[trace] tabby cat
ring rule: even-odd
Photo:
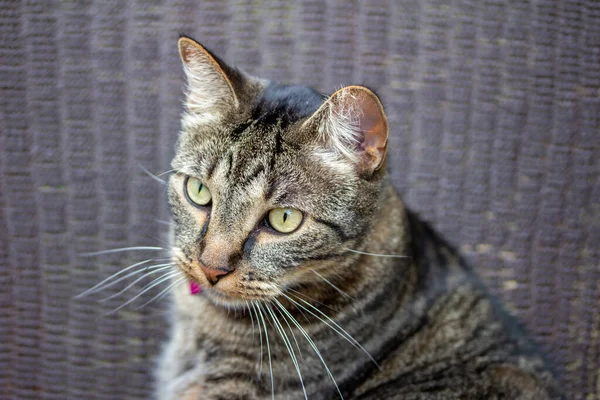
[[[175,266],[189,284],[177,286],[173,291],[172,331],[157,368],[156,393],[158,399],[428,399],[561,399],[560,391],[543,359],[518,326],[487,293],[476,276],[450,246],[406,208],[390,182],[385,167],[389,127],[381,102],[373,92],[363,86],[347,86],[326,97],[305,86],[287,85],[252,77],[231,67],[189,37],[179,39],[179,50],[188,81],[185,112],[168,185],[168,198],[173,213],[172,255]]]

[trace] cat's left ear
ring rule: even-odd
[[[187,37],[181,37],[178,42],[179,51],[188,82],[188,90],[186,104],[188,112],[194,115],[195,119],[204,122],[216,122],[232,111],[239,107],[239,102],[231,80],[235,81],[235,71],[220,60],[197,42]]]
[[[367,88],[362,86],[347,86],[337,91],[327,99],[323,105],[306,121],[305,125],[316,123],[319,135],[319,141],[324,145],[355,164],[360,172],[371,174],[382,166],[386,155],[388,136],[388,123],[381,103],[377,95]]]

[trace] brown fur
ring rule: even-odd
[[[232,87],[235,103],[226,89],[216,93],[223,98],[205,103],[218,105],[203,112],[215,113],[213,118],[185,114],[168,190],[173,216],[173,255],[180,270],[204,289],[199,295],[191,295],[184,284],[174,289],[171,338],[163,353],[157,373],[157,398],[161,399],[303,399],[299,368],[308,399],[560,399],[559,391],[544,362],[517,325],[487,294],[479,281],[452,248],[407,210],[385,174],[385,145],[387,141],[387,123],[378,99],[367,88],[353,87],[325,99],[304,88],[279,86],[247,76],[229,67],[189,39],[182,39],[184,63],[199,59],[217,63],[221,88]],[[288,235],[275,232],[263,223],[268,211],[277,207],[290,207],[303,211],[304,219],[298,230]],[[195,207],[184,196],[184,176],[196,177],[209,187],[214,200],[210,207]],[[204,275],[202,268],[227,268],[228,272],[213,286]],[[203,87],[202,76],[195,76],[192,91]],[[365,252],[387,256],[362,255],[350,250]],[[197,98],[212,93],[192,93]]]

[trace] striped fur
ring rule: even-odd
[[[172,167],[178,172],[169,179],[168,195],[173,215],[173,256],[178,268],[204,289],[200,295],[191,295],[185,286],[176,287],[171,315],[172,331],[157,370],[157,399],[177,399],[553,399],[562,397],[543,359],[513,319],[488,295],[480,282],[455,251],[405,207],[389,181],[383,167],[368,175],[357,173],[354,158],[323,160],[328,150],[322,139],[324,125],[307,124],[327,99],[307,87],[280,85],[238,75],[226,76],[240,104],[231,110],[219,109],[224,116],[219,124],[184,123]],[[276,234],[263,223],[266,213],[274,207],[292,207],[304,211],[304,221],[298,230],[288,235]],[[195,176],[211,189],[213,206],[198,209],[185,200],[183,185],[185,176]],[[202,273],[199,262],[206,251],[217,252],[221,265],[231,271],[213,286]],[[361,151],[340,138],[346,151]]]

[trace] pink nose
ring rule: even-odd
[[[231,270],[220,269],[208,267],[204,265],[201,265],[201,268],[209,282],[213,285],[216,284],[221,277],[231,272]]]

